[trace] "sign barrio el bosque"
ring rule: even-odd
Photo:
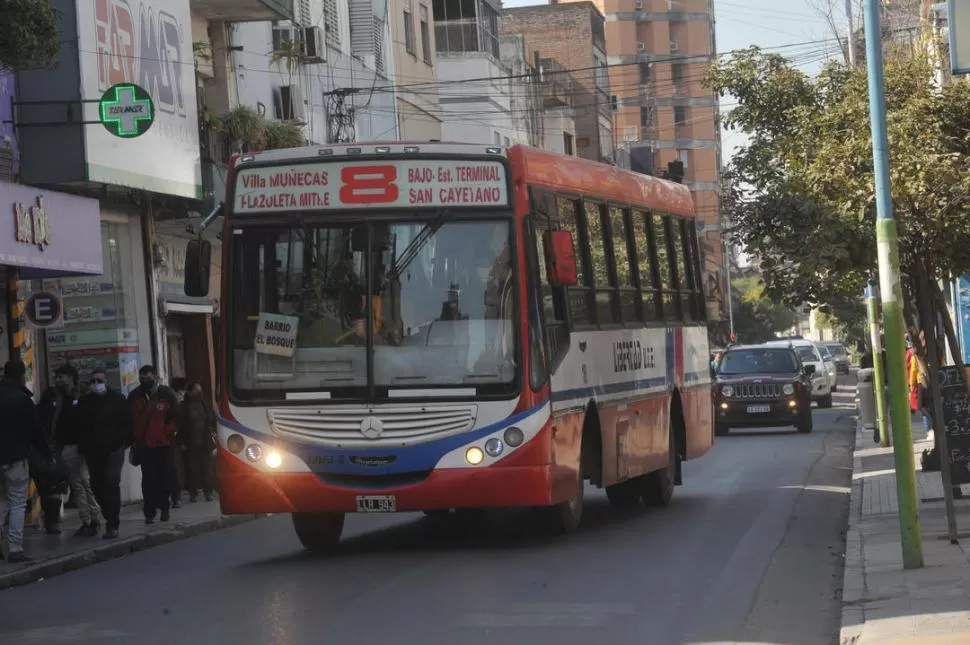
[[[417,207],[457,207],[506,206],[509,200],[507,176],[504,165],[496,161],[407,159],[401,160],[311,163],[281,167],[244,167],[238,171],[235,184],[234,213],[243,214],[277,211],[304,211],[320,209],[346,209],[366,207],[398,208]]]

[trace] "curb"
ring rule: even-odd
[[[865,623],[865,612],[862,603],[866,595],[866,591],[864,547],[860,527],[862,512],[863,479],[855,480],[854,475],[862,469],[862,459],[856,456],[859,438],[865,435],[860,431],[858,419],[856,425],[856,437],[853,446],[853,478],[850,497],[848,523],[846,534],[843,582],[841,597],[842,604],[839,643],[843,645],[852,645],[861,638]]]
[[[189,538],[250,522],[259,519],[263,515],[233,515],[184,524],[175,523],[169,528],[126,538],[121,538],[93,548],[39,562],[11,572],[0,574],[0,590],[26,585],[41,580],[84,568],[130,554]]]

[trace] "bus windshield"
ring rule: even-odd
[[[435,217],[315,225],[235,228],[231,259],[230,324],[233,392],[239,399],[280,399],[304,394],[306,399],[414,396],[420,388],[472,388],[472,393],[505,392],[514,385],[516,372],[515,307],[510,219],[457,220],[442,213]],[[277,340],[266,340],[275,331],[292,328],[292,335],[279,331]],[[267,323],[271,334],[259,334]]]

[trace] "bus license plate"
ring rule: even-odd
[[[762,414],[770,412],[770,405],[751,405],[747,407],[747,412],[751,414]]]
[[[396,496],[357,496],[356,500],[357,504],[357,512],[364,513],[391,513],[396,512]]]

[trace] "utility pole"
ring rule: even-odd
[[[899,259],[897,229],[892,209],[883,67],[879,0],[865,0],[864,18],[877,216],[876,237],[881,299],[885,331],[887,366],[886,374],[889,384],[901,543],[904,569],[923,568],[923,559],[915,473],[915,463],[912,445],[911,414],[908,398],[908,386],[905,372],[904,319],[901,302],[902,292],[899,277]]]
[[[847,32],[847,40],[848,60],[850,68],[855,68],[857,63],[856,58],[855,45],[854,22],[852,4],[852,0],[845,0],[845,6],[846,10],[848,31]]]
[[[890,433],[888,423],[885,390],[885,366],[882,361],[882,344],[880,339],[879,318],[879,310],[876,298],[876,285],[871,283],[866,289],[865,293],[870,329],[870,336],[873,355],[873,384],[876,404],[877,424],[881,447],[890,447]]]

